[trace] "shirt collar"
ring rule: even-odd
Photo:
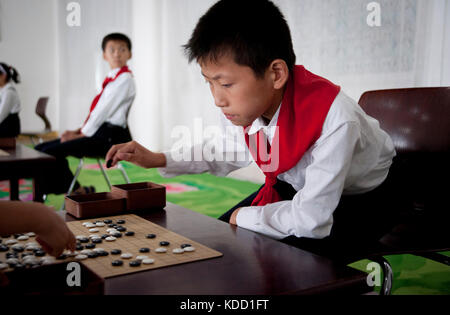
[[[251,135],[255,134],[261,130],[261,129],[268,130],[272,128],[273,127],[277,126],[277,123],[279,114],[281,107],[281,103],[276,112],[269,123],[270,124],[265,123],[263,118],[262,117],[258,117],[252,124],[249,130],[248,134]]]
[[[12,83],[10,82],[7,83],[7,84],[0,89],[0,91],[3,91],[10,87],[12,87]]]
[[[117,68],[113,69],[109,72],[107,76],[111,78],[114,78],[120,70],[122,68]]]

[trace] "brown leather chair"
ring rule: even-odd
[[[450,193],[448,181],[450,180],[450,87],[438,87],[436,88],[416,88],[372,91],[364,93],[361,97],[359,103],[366,113],[379,121],[381,128],[391,136],[397,152],[394,162],[401,171],[397,173],[399,181],[399,198],[405,198],[405,209],[399,209],[397,224],[392,231],[381,238],[378,244],[359,253],[355,253],[354,259],[361,258],[368,258],[380,263],[384,272],[384,281],[381,294],[389,294],[392,284],[392,271],[388,262],[381,256],[397,254],[413,254],[437,261],[450,266],[450,257],[438,253],[450,250],[450,208],[446,194]]]

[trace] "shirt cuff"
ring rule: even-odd
[[[256,232],[261,232],[262,228],[262,225],[260,221],[261,215],[262,207],[258,206],[253,206],[255,207],[243,207],[238,213],[236,217],[236,222],[239,227],[247,229]]]
[[[172,157],[172,155],[170,151],[166,152],[161,152],[165,155],[166,161],[166,167],[162,168],[158,168],[160,175],[166,178],[168,178],[186,174],[186,170],[187,168],[190,164],[190,162],[182,161],[175,161]]]

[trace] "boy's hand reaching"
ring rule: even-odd
[[[166,167],[166,159],[164,154],[160,153],[155,153],[147,149],[135,141],[132,141],[127,143],[115,145],[111,147],[106,156],[107,166],[109,168],[114,166],[120,161],[127,161],[144,168],[149,168]]]

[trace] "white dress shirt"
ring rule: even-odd
[[[136,94],[134,80],[131,73],[127,72],[120,75],[106,86],[95,108],[90,115],[89,119],[85,125],[83,126],[81,132],[86,136],[91,138],[105,122],[125,128],[127,125],[127,119],[129,110],[134,100]],[[114,78],[121,68],[117,68],[112,70],[108,73],[108,77]]]
[[[296,166],[277,177],[291,185],[298,191],[292,200],[278,202],[261,206],[245,207],[240,210],[236,219],[238,226],[278,239],[282,239],[289,236],[306,237],[320,239],[330,235],[333,219],[333,213],[338,205],[342,194],[360,194],[372,190],[381,184],[386,178],[395,153],[393,142],[386,132],[380,129],[378,121],[367,115],[356,102],[341,91],[337,96],[329,110],[320,137],[303,156]],[[179,175],[185,173],[200,173],[208,171],[219,176],[225,175],[232,171],[250,165],[252,158],[239,162],[202,161],[192,162],[175,160],[173,152],[165,152],[168,167],[160,169],[160,173],[166,177]],[[248,133],[253,134],[262,129],[272,144],[280,107],[268,125],[260,118],[254,121]],[[244,149],[249,151],[244,141],[242,145],[236,145],[235,149],[242,154]],[[224,123],[230,125],[231,123],[222,119]]]
[[[10,82],[0,89],[0,124],[11,114],[15,114],[20,112],[21,108],[20,100],[17,92],[13,84]]]

